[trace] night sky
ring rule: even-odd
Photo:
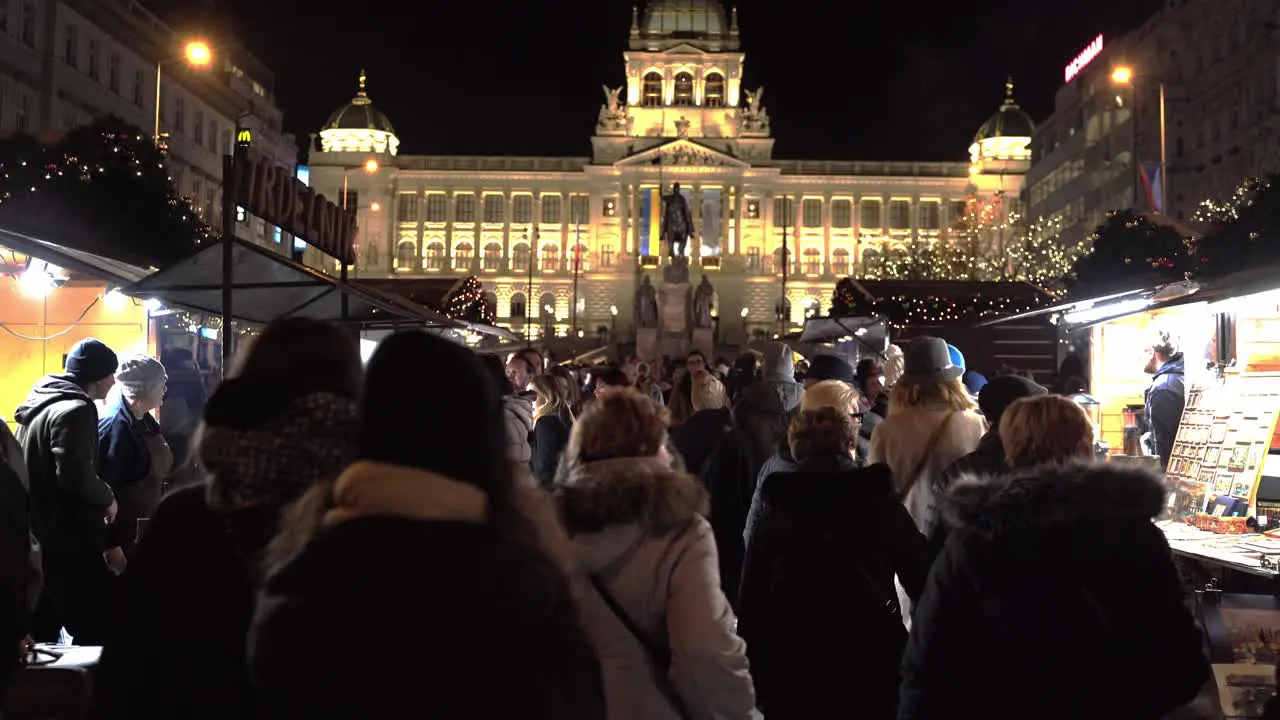
[[[624,84],[621,54],[626,48],[632,1],[626,0],[503,0],[442,2],[431,0],[348,3],[337,12],[319,12],[345,5],[287,0],[204,0],[205,8],[191,11],[191,0],[153,0],[147,4],[181,31],[233,32],[276,72],[276,94],[285,112],[286,129],[298,135],[300,144],[353,95],[360,67],[368,68],[370,96],[394,123],[405,154],[588,155],[603,85]],[[974,131],[1001,105],[1006,74],[1014,73],[1020,104],[1038,120],[1050,114],[1064,64],[1099,32],[1112,36],[1134,28],[1163,4],[1163,0],[987,0],[963,3],[834,2],[830,0],[738,0],[743,49],[747,56],[745,86],[765,85],[778,158],[892,160],[964,160]]]

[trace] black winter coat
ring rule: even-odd
[[[680,453],[684,461],[686,471],[692,475],[698,476],[721,440],[732,426],[732,415],[728,408],[697,411],[683,424],[676,428],[672,433],[672,441]]]
[[[913,601],[919,596],[928,569],[925,541],[903,505],[894,497],[892,472],[882,463],[858,470],[846,457],[803,462],[795,472],[773,473],[762,482],[760,515],[748,547],[740,595],[739,633],[746,641],[760,706],[768,720],[815,718],[895,718],[899,666],[906,639],[894,584],[895,573]]]
[[[533,431],[530,436],[531,446],[531,468],[536,481],[543,487],[550,486],[554,480],[561,457],[568,442],[572,425],[572,417],[565,415],[549,415],[538,418],[535,422]]]
[[[269,577],[261,594],[250,638],[250,672],[261,718],[378,718],[594,720],[605,716],[598,661],[580,623],[566,583],[549,579],[552,565],[535,557],[532,549],[517,548],[487,520],[425,519],[375,515],[346,520],[315,535],[301,552]],[[441,513],[456,510],[462,503],[455,501],[432,506]],[[415,498],[419,510],[427,501]]]
[[[1034,468],[989,479],[965,479],[954,486],[943,508],[952,533],[931,572],[923,598],[915,609],[911,638],[904,657],[901,720],[978,717],[996,720],[1035,717],[1039,720],[1096,719],[1154,720],[1193,698],[1210,674],[1200,635],[1184,602],[1181,583],[1165,538],[1151,521],[1164,507],[1165,492],[1158,478],[1140,470],[1104,465],[1075,464]]]

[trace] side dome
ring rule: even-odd
[[[645,8],[640,27],[645,36],[659,38],[708,38],[725,36],[729,34],[730,29],[723,6],[716,0],[654,0]]]
[[[320,132],[321,145],[323,152],[366,152],[398,154],[399,140],[389,119],[373,105],[366,92],[367,76],[362,69],[358,80],[359,86],[357,94],[349,102],[332,113]]]

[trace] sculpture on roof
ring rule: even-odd
[[[761,86],[754,91],[746,91],[747,107],[742,110],[741,125],[743,131],[768,133],[769,127],[769,121],[767,112],[764,108],[762,102],[765,87]]]
[[[598,122],[598,130],[602,132],[616,132],[627,128],[629,117],[620,97],[623,87],[611,88],[606,85],[601,85],[607,102],[601,107]]]

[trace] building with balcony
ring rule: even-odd
[[[214,45],[212,67],[191,70],[180,60],[185,39],[134,0],[0,0],[0,133],[59,134],[104,115],[114,115],[150,133],[155,120],[159,74],[160,138],[167,146],[174,187],[214,226],[221,222],[222,158],[232,151],[236,125],[253,128],[255,145],[284,165],[296,166],[298,144],[282,130],[282,112],[273,98],[271,73],[247,51],[235,45]],[[250,227],[240,234],[268,245],[288,246],[277,230],[255,219],[245,218]]]
[[[328,197],[340,197],[358,212],[358,262],[351,275],[370,278],[476,275],[481,279],[501,324],[529,336],[601,333],[603,328],[628,329],[637,285],[649,274],[657,284],[669,250],[660,246],[662,199],[678,183],[692,210],[694,232],[688,248],[693,285],[706,273],[716,289],[721,342],[792,328],[808,315],[828,311],[834,281],[845,276],[875,277],[887,257],[901,257],[921,242],[941,244],[975,196],[1008,212],[1016,205],[1030,158],[1031,122],[1013,100],[1011,84],[1004,104],[975,137],[970,160],[915,163],[776,159],[773,139],[763,88],[744,88],[738,14],[711,0],[652,0],[643,11],[633,10],[621,87],[606,87],[588,157],[402,156],[392,122],[374,107],[362,73],[357,95],[334,113],[310,151],[309,182]]]

